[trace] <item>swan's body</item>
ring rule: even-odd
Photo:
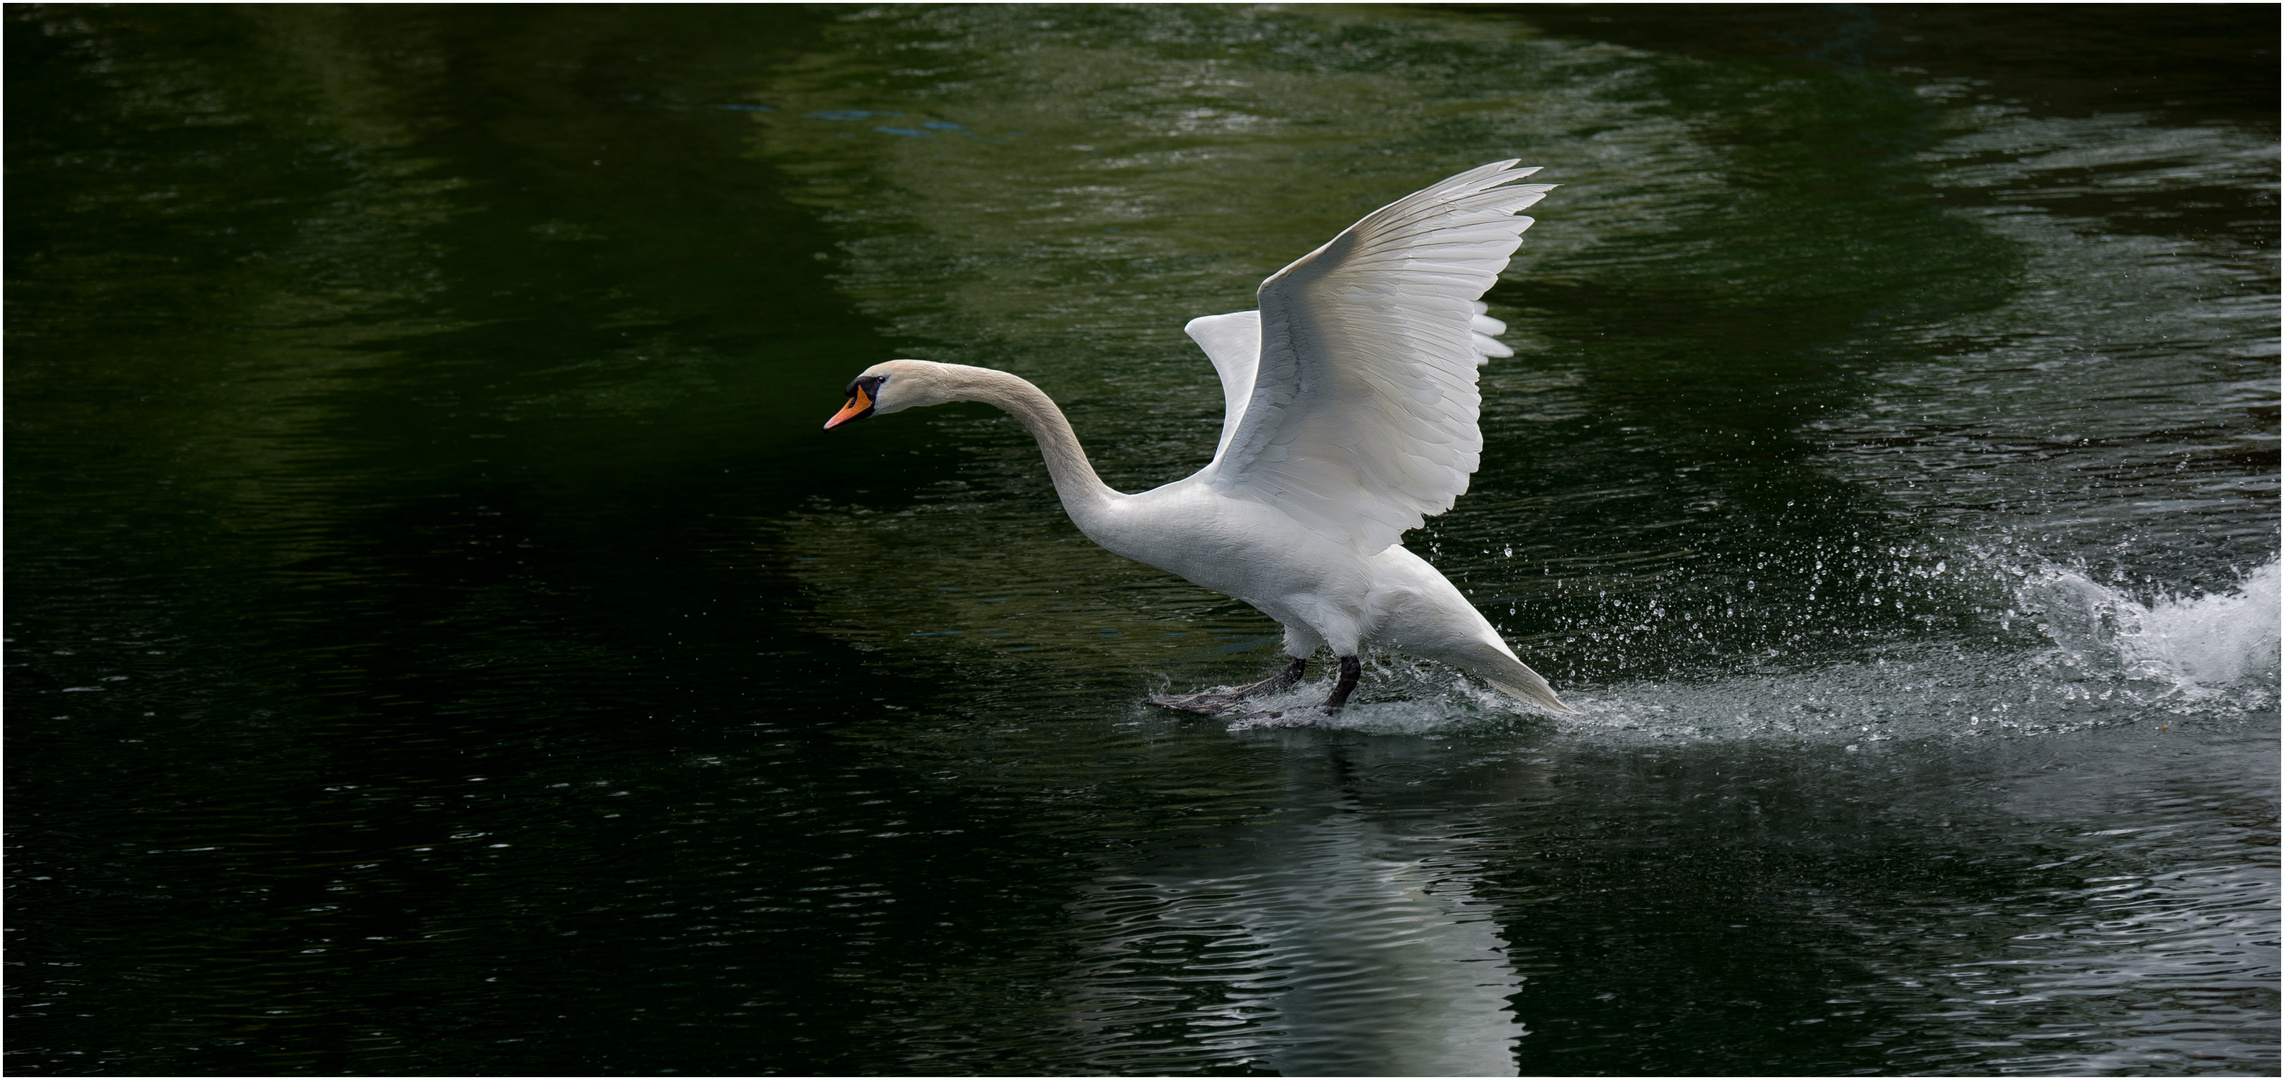
[[[1489,357],[1512,354],[1492,337],[1505,327],[1483,316],[1479,298],[1504,267],[1532,219],[1515,216],[1549,188],[1511,183],[1533,173],[1508,161],[1473,169],[1382,208],[1262,284],[1259,310],[1195,319],[1185,329],[1205,350],[1221,376],[1228,411],[1213,461],[1190,477],[1136,495],[1119,494],[1099,480],[1060,409],[1037,387],[1004,371],[898,359],[871,367],[850,385],[848,406],[825,426],[913,407],[965,400],[998,405],[1036,436],[1062,504],[1078,529],[1105,549],[1247,602],[1284,625],[1291,664],[1283,675],[1234,694],[1152,699],[1172,707],[1215,712],[1250,694],[1291,684],[1308,656],[1328,645],[1342,661],[1341,681],[1325,709],[1337,712],[1355,683],[1360,651],[1370,644],[1449,664],[1533,705],[1568,711],[1538,675],[1516,657],[1492,626],[1443,575],[1397,542],[1402,532],[1451,507],[1477,465],[1481,442],[1475,369]]]

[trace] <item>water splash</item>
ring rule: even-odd
[[[1471,682],[1448,668],[1383,653],[1370,659],[1364,685],[1342,714],[1327,718],[1312,708],[1327,697],[1334,681],[1329,678],[1311,681],[1260,700],[1255,711],[1232,718],[1227,726],[1231,732],[1266,729],[1299,728],[1352,731],[1370,734],[1427,736],[1457,731],[1473,732],[1504,727],[1542,715],[1500,694]]]
[[[2051,644],[2031,644],[2019,636],[1915,642],[1876,648],[1856,658],[1685,679],[1666,678],[1563,690],[1577,714],[1555,718],[1533,712],[1439,667],[1382,657],[1350,709],[1327,719],[1307,709],[1330,689],[1329,679],[1304,684],[1262,700],[1262,712],[1232,719],[1230,731],[1296,727],[1430,737],[1546,725],[1601,741],[1773,740],[1866,747],[1891,740],[2049,734],[2148,720],[2165,725],[2233,717],[2273,707],[2279,670],[2279,606],[2284,570],[2275,560],[2248,574],[2234,591],[2140,601],[2071,569],[2019,572],[2009,619],[2030,614]]]
[[[2016,593],[2019,609],[2042,617],[2039,627],[2075,665],[2096,671],[2114,671],[2129,679],[2167,682],[2193,697],[2208,696],[2229,685],[2276,678],[2279,668],[2280,563],[2272,561],[2247,576],[2238,589],[2225,594],[2204,593],[2192,598],[2160,597],[2147,604],[2071,570],[2050,569],[2029,578]]]

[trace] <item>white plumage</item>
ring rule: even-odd
[[[1226,494],[1263,500],[1326,535],[1345,540],[1363,553],[1375,552],[1453,505],[1480,460],[1476,371],[1483,353],[1475,341],[1475,304],[1504,268],[1532,220],[1515,215],[1544,197],[1547,185],[1510,185],[1534,172],[1502,161],[1463,173],[1382,208],[1267,280],[1259,291],[1261,327],[1258,370],[1246,409],[1211,483]]]
[[[1065,509],[1084,534],[1111,551],[1246,601],[1284,624],[1291,665],[1283,675],[1234,693],[1151,699],[1158,704],[1210,713],[1298,679],[1301,660],[1327,645],[1343,660],[1341,681],[1324,708],[1337,712],[1355,683],[1359,650],[1372,644],[1448,663],[1542,708],[1568,710],[1446,578],[1397,542],[1402,533],[1451,507],[1480,461],[1478,366],[1511,353],[1478,298],[1496,281],[1533,219],[1519,215],[1552,187],[1514,183],[1538,171],[1505,160],[1461,173],[1377,210],[1262,283],[1258,310],[1192,319],[1185,329],[1213,361],[1224,390],[1226,415],[1213,461],[1188,478],[1136,495],[1117,494],[1097,478],[1059,409],[1030,382],[988,369],[904,359],[873,366],[850,385],[848,405],[826,425],[949,400],[979,400],[1007,409],[1036,435]]]

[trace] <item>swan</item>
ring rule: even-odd
[[[890,359],[858,374],[826,429],[903,410],[957,401],[984,402],[1015,416],[1037,440],[1060,502],[1079,531],[1106,550],[1244,601],[1282,624],[1288,664],[1271,678],[1226,692],[1151,696],[1152,705],[1212,716],[1299,682],[1313,653],[1328,646],[1338,660],[1338,679],[1320,714],[1337,715],[1359,682],[1361,652],[1374,646],[1450,665],[1521,701],[1552,711],[1572,712],[1440,571],[1398,543],[1402,533],[1451,508],[1480,462],[1478,366],[1513,352],[1495,338],[1506,329],[1479,300],[1504,268],[1534,219],[1519,215],[1555,185],[1514,183],[1539,171],[1508,159],[1465,171],[1382,207],[1262,283],[1256,310],[1196,318],[1184,327],[1217,369],[1227,407],[1214,457],[1194,475],[1138,494],[1118,493],[1099,479],[1061,410],[1034,384],[1001,370],[912,359]]]

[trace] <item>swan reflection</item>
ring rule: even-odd
[[[1376,740],[1363,746],[1316,745],[1296,734],[1283,789],[1254,822],[1164,840],[1134,862],[1100,878],[1071,907],[1081,958],[1070,978],[1067,1003],[1089,1066],[1109,1070],[1184,1061],[1200,1068],[1257,1068],[1292,1075],[1516,1075],[1515,1043],[1527,1033],[1510,1006],[1521,985],[1492,906],[1476,896],[1484,848],[1466,810],[1397,807],[1369,792],[1369,778],[1447,751],[1407,739]]]

